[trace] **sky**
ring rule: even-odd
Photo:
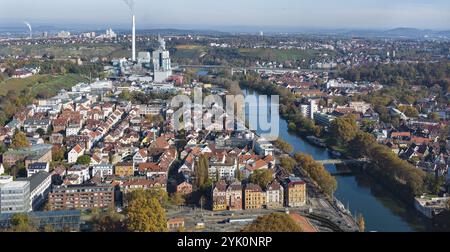
[[[384,29],[402,27],[411,27],[423,29],[434,29],[439,30],[450,29],[450,0],[445,0],[135,0],[138,29],[163,28],[191,28],[250,27],[287,27],[333,29],[341,28]],[[125,27],[130,24],[129,12],[123,0],[0,0],[0,26],[21,23],[24,19],[32,23],[59,25],[66,24],[83,24],[96,25],[100,27]]]

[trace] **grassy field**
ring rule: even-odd
[[[33,96],[44,93],[50,96],[54,95],[62,89],[69,89],[74,85],[80,82],[87,81],[85,77],[79,75],[71,74],[66,75],[57,76],[45,75],[38,75],[34,76],[24,79],[11,79],[1,82],[0,83],[0,95],[6,95],[9,90],[13,90],[18,94],[23,90],[29,89]]]
[[[314,58],[318,58],[323,53],[327,53],[329,56],[334,54],[334,52],[330,51],[305,50],[293,49],[284,50],[280,49],[271,49],[261,48],[257,49],[249,48],[241,48],[239,50],[240,54],[246,57],[258,58],[264,60],[276,61],[280,62],[285,61],[290,61],[305,60],[307,61]]]
[[[206,53],[207,49],[201,46],[195,45],[179,45],[175,47],[174,58],[180,58],[195,59],[199,58],[202,54]]]

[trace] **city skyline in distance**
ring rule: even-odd
[[[450,29],[450,2],[443,0],[406,0],[390,1],[384,0],[378,1],[370,0],[364,1],[350,0],[342,1],[324,0],[315,2],[308,0],[281,0],[276,2],[265,0],[226,1],[202,0],[193,0],[189,1],[173,0],[170,5],[156,1],[150,1],[136,0],[137,29],[173,28],[178,29],[201,29],[234,32],[239,32],[257,29],[270,31],[293,32],[300,30],[329,29],[366,29],[387,30],[400,27],[411,27],[421,29],[446,30]],[[26,20],[39,25],[68,26],[74,27],[84,25],[101,28],[107,27],[124,28],[129,26],[129,13],[127,7],[119,0],[80,1],[66,0],[59,1],[43,0],[37,6],[30,0],[18,0],[2,3],[3,7],[0,11],[0,26],[16,26]]]

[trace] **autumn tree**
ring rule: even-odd
[[[280,160],[280,164],[282,168],[286,169],[289,173],[293,173],[294,170],[297,164],[297,163],[293,158],[289,157],[281,157]]]
[[[372,134],[360,131],[356,134],[356,135],[354,139],[349,143],[348,149],[349,154],[355,157],[358,157],[367,156],[370,149],[371,148],[377,144],[375,138]]]
[[[159,201],[156,197],[149,197],[149,194],[144,191],[140,190],[138,191],[132,192],[133,196],[127,208],[126,213],[126,220],[125,225],[127,230],[131,232],[163,232],[167,231],[166,218],[165,210],[161,205]]]
[[[201,155],[196,163],[195,168],[195,184],[197,188],[202,188],[206,185],[207,185],[209,177],[209,163],[208,159],[205,155]]]
[[[300,153],[296,153],[294,156],[300,167],[307,172],[312,179],[317,183],[320,188],[327,196],[331,197],[337,189],[337,182],[335,178],[327,171],[323,165],[315,161],[312,156]]]
[[[242,181],[243,179],[243,175],[240,169],[236,169],[235,174],[235,179],[238,181]]]
[[[22,132],[18,130],[16,130],[13,136],[11,147],[14,149],[17,149],[26,147],[30,146],[30,144],[25,134]]]
[[[115,208],[110,208],[107,212],[95,214],[92,220],[92,228],[94,232],[118,232],[123,231],[123,227],[122,216],[113,209]]]
[[[358,220],[358,225],[360,232],[365,232],[365,221],[363,216],[361,215],[359,215]]]
[[[260,186],[263,190],[265,190],[267,186],[273,179],[273,172],[267,169],[261,169],[255,171],[250,175],[249,179],[252,184],[256,184]]]
[[[353,116],[349,115],[339,118],[338,118],[332,122],[329,129],[330,139],[330,140],[333,145],[342,146],[347,146],[347,145],[356,135],[359,130],[359,128]]]
[[[181,206],[185,205],[186,201],[185,197],[182,194],[178,193],[174,193],[170,196],[169,201],[170,203],[176,206]]]
[[[282,151],[288,153],[292,153],[293,151],[293,149],[292,145],[291,145],[285,141],[279,138],[280,139],[277,139],[274,143],[274,145]]]
[[[9,231],[14,232],[37,232],[37,231],[36,227],[32,224],[32,220],[30,218],[27,214],[13,214],[11,218],[11,227]]]
[[[242,232],[302,232],[301,228],[290,216],[284,213],[272,213],[272,214],[261,216],[257,218],[254,222],[248,225],[242,229]]]

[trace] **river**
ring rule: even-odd
[[[366,227],[366,231],[393,232],[406,232],[431,231],[431,226],[428,220],[422,216],[410,206],[397,199],[388,191],[363,174],[352,174],[350,175],[336,176],[338,186],[334,196],[341,201],[344,205],[348,206],[353,215],[357,215],[362,214],[365,220]],[[333,159],[327,150],[312,145],[295,134],[288,131],[288,122],[280,117],[279,132],[279,137],[293,146],[295,152],[301,152],[309,154],[313,156],[315,160],[324,160]],[[330,173],[336,173],[336,165],[327,165],[326,168]],[[256,95],[258,98],[258,93],[246,89],[242,89],[245,95]],[[258,129],[257,133],[262,133]]]

